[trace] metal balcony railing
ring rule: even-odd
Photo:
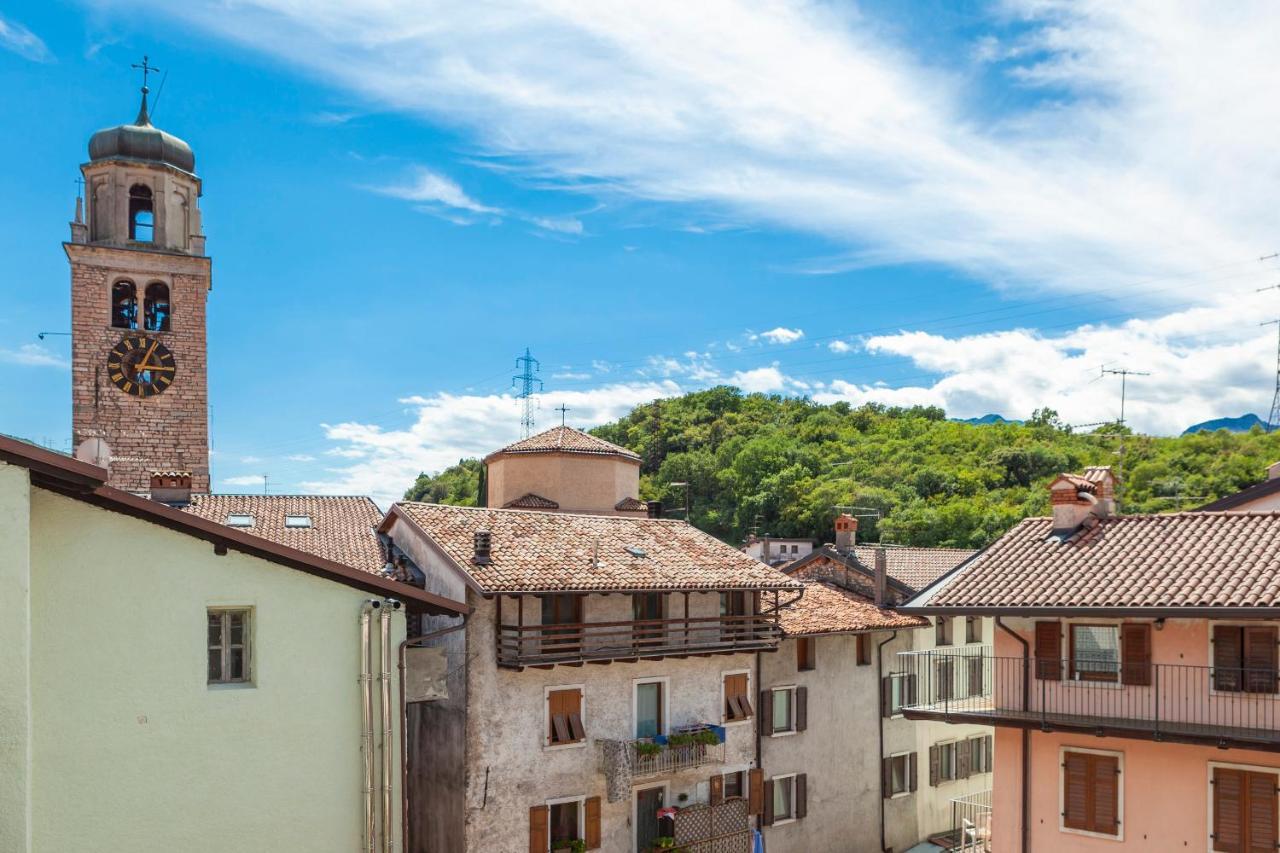
[[[632,778],[641,778],[668,774],[696,768],[709,764],[723,764],[725,760],[725,746],[723,742],[714,745],[694,743],[673,746],[669,744],[657,744],[647,739],[633,741]],[[652,747],[661,747],[656,752]]]
[[[1101,734],[1280,751],[1280,671],[1164,664],[1133,664],[1091,659],[1061,660],[992,656],[988,647],[899,653],[897,670],[905,682],[902,712],[909,718],[937,718],[986,724],[1087,731]]]
[[[500,625],[497,634],[497,664],[506,667],[547,666],[595,661],[621,660],[682,655],[713,654],[728,651],[745,651],[775,648],[782,637],[776,616],[764,615],[700,617],[545,625]]]

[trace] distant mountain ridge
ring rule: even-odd
[[[955,422],[976,425],[1005,424],[1023,424],[1022,420],[1007,419],[999,414],[993,413],[989,413],[979,417],[963,418],[951,418],[947,420]]]
[[[1259,426],[1266,431],[1268,424],[1257,415],[1252,413],[1248,413],[1237,417],[1227,417],[1214,419],[1195,424],[1184,430],[1182,435],[1188,435],[1200,432],[1212,432],[1223,428],[1229,432],[1248,432],[1255,426]]]

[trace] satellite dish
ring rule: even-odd
[[[105,440],[97,437],[86,439],[76,449],[74,455],[77,460],[108,469],[111,457],[110,448]]]

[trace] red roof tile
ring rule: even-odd
[[[780,623],[786,636],[799,636],[843,632],[856,632],[924,627],[932,623],[922,617],[900,613],[893,610],[876,607],[874,600],[831,583],[808,580],[804,582],[804,594],[799,600],[783,608],[780,614]]]
[[[485,458],[486,462],[495,457],[506,454],[548,453],[557,452],[615,456],[638,462],[641,457],[632,451],[589,434],[581,430],[566,426],[559,426],[514,443],[490,454]]]
[[[680,520],[463,507],[407,502],[395,504],[391,514],[403,514],[451,558],[484,592],[649,590],[794,589],[800,584]],[[490,562],[481,565],[474,562],[474,534],[478,531],[490,532]]]
[[[1280,606],[1280,513],[1214,512],[1186,512],[1169,514],[1118,516],[1092,520],[1064,541],[1053,535],[1051,518],[1030,518],[1021,522],[953,576],[911,603],[913,607],[1052,608],[1227,608]]]
[[[627,497],[618,502],[613,509],[619,511],[647,511],[648,507],[646,503],[635,498]]]
[[[503,508],[542,509],[559,509],[559,504],[555,501],[530,492],[520,497],[507,502]]]
[[[361,496],[265,495],[209,494],[192,496],[191,503],[182,511],[225,525],[231,514],[247,514],[253,517],[253,526],[237,528],[253,535],[374,574],[380,574],[386,560],[375,530],[384,516],[370,498]],[[285,515],[309,517],[311,527],[285,527]]]

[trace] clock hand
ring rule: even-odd
[[[151,345],[141,360],[144,364],[149,362],[151,356],[158,344],[158,341],[152,341]]]

